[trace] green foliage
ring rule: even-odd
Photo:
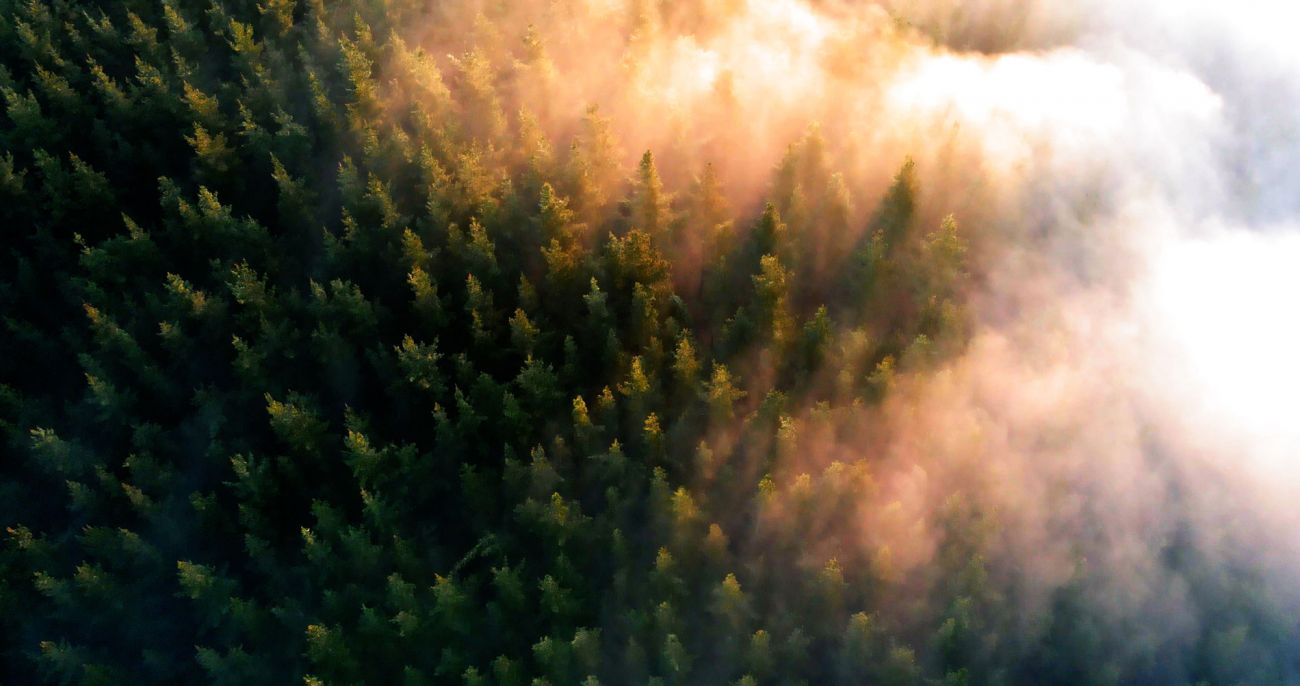
[[[795,465],[810,446],[851,435],[908,375],[922,376],[964,347],[971,235],[951,217],[926,233],[919,173],[906,162],[878,207],[859,212],[817,129],[792,144],[761,204],[734,202],[714,167],[683,169],[678,153],[627,159],[614,132],[625,130],[593,105],[568,102],[558,56],[583,42],[564,25],[574,8],[556,2],[529,27],[506,19],[506,3],[280,0],[197,3],[0,0],[0,436],[6,452],[0,463],[0,683],[442,684],[915,684],[1108,683],[1280,683],[1294,676],[1294,622],[1249,601],[1249,579],[1216,577],[1189,562],[1180,571],[1217,604],[1193,646],[1132,645],[1088,609],[1086,573],[1055,595],[1046,624],[1028,633],[991,586],[977,516],[958,511],[936,546],[936,578],[898,579],[887,551],[845,541],[836,523],[869,521],[889,508],[872,489],[873,454]],[[681,21],[672,3],[629,2],[627,69],[635,69],[651,32]],[[451,56],[425,36],[427,27],[458,34]]]

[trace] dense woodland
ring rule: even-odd
[[[0,0],[0,527],[0,682],[8,684],[663,684],[1278,684],[1297,678],[1296,624],[1253,596],[1251,571],[1202,568],[1193,547],[1172,545],[1167,559],[1205,609],[1198,633],[1175,644],[1111,623],[1085,599],[1092,580],[1085,562],[1036,619],[1021,615],[1014,568],[992,573],[985,551],[997,527],[958,493],[937,517],[939,544],[929,563],[899,572],[887,546],[869,544],[842,522],[873,519],[874,468],[870,449],[810,451],[809,445],[870,446],[872,412],[904,377],[923,376],[965,345],[975,228],[919,219],[925,182],[905,159],[884,194],[849,188],[812,122],[774,170],[762,201],[732,202],[715,167],[660,169],[653,150],[628,156],[597,101],[553,138],[515,94],[547,64],[542,34],[491,30],[496,4],[484,3],[466,40],[495,39],[492,49],[426,50],[415,27],[459,19],[422,0],[219,0],[215,2]],[[652,3],[634,3],[625,31],[633,44]]]

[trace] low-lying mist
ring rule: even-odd
[[[387,683],[515,686],[864,683],[915,686],[1300,684],[1300,167],[1300,8],[1278,0],[517,0],[264,0],[87,2],[0,0],[0,395],[0,681],[67,683]]]
[[[893,499],[904,524],[841,522],[871,545],[889,547],[905,573],[932,564],[931,528],[955,493],[992,518],[992,572],[1032,619],[1053,591],[1090,569],[1086,598],[1109,623],[1103,630],[1176,644],[1198,631],[1207,580],[1186,578],[1171,558],[1181,546],[1193,548],[1214,568],[1257,568],[1261,590],[1284,608],[1296,608],[1298,486],[1295,388],[1300,387],[1295,306],[1300,198],[1300,56],[1283,27],[1294,26],[1295,14],[1281,3],[1065,3],[841,2],[725,0],[682,5],[589,0],[571,3],[523,3],[493,18],[494,35],[456,35],[483,7],[451,2],[416,42],[434,55],[454,54],[463,79],[472,79],[474,60],[512,60],[511,101],[491,104],[504,117],[535,117],[551,140],[568,140],[596,117],[628,165],[648,148],[671,171],[715,167],[734,206],[757,210],[788,147],[814,131],[852,198],[850,227],[862,227],[904,157],[914,159],[921,184],[920,221],[934,227],[948,212],[958,215],[974,255],[973,326],[968,347],[936,372],[904,379],[884,407],[861,410],[861,422],[884,426],[861,444],[809,440],[800,453],[810,466],[846,450],[881,454],[877,498]],[[669,177],[669,189],[683,189],[690,179]]]

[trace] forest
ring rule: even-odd
[[[1093,596],[1107,570],[1080,555],[1061,582],[1045,592],[1000,544],[999,515],[958,484],[922,515],[897,504],[883,453],[893,399],[936,375],[968,346],[991,228],[932,188],[906,153],[873,162],[888,169],[875,184],[844,164],[833,122],[783,124],[777,159],[754,171],[736,155],[762,115],[720,89],[715,100],[735,118],[705,142],[697,124],[646,149],[625,133],[658,115],[583,97],[569,84],[587,31],[604,31],[614,73],[634,72],[670,36],[721,30],[745,2],[429,2],[421,0],[0,0],[0,682],[7,684],[462,684],[466,686],[868,684],[887,686],[1284,684],[1300,679],[1300,625],[1262,591],[1259,570],[1209,564],[1191,537],[1167,541],[1159,560],[1198,610],[1196,629],[1175,637],[1114,619]]]

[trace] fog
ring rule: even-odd
[[[1300,44],[1293,40],[1300,10],[1281,2],[1029,2],[726,0],[683,4],[589,0],[567,3],[527,3],[492,11],[493,34],[472,18],[488,6],[453,2],[415,43],[435,55],[483,56],[510,75],[501,117],[534,116],[557,147],[582,134],[587,107],[596,106],[626,167],[648,149],[658,156],[670,190],[680,191],[705,163],[715,164],[735,207],[757,209],[787,148],[815,128],[852,195],[853,225],[858,232],[905,156],[915,160],[922,190],[920,222],[933,227],[951,211],[963,225],[975,259],[971,343],[939,370],[906,379],[883,408],[862,410],[861,422],[882,425],[867,445],[806,445],[809,465],[830,453],[878,452],[880,495],[905,522],[892,528],[875,516],[859,523],[864,545],[892,548],[901,565],[925,566],[934,550],[926,533],[940,505],[959,491],[996,516],[996,570],[1030,579],[1017,594],[1030,614],[1084,562],[1104,579],[1089,596],[1120,625],[1137,625],[1170,641],[1195,633],[1200,610],[1162,560],[1173,540],[1189,536],[1214,565],[1248,564],[1266,570],[1263,592],[1281,607],[1295,607],[1300,567],[1300,422],[1296,419],[1300,339],[1300,116]],[[534,36],[526,51],[514,37]]]
[[[1300,101],[1300,58],[1279,27],[1294,25],[1296,10],[1281,3],[1098,3],[1073,5],[1079,21],[1066,32],[1041,2],[1029,14],[1047,25],[1001,43],[1051,47],[993,55],[931,54],[897,89],[916,113],[959,122],[982,147],[985,160],[1007,171],[1000,192],[1016,199],[996,221],[1012,227],[991,266],[989,287],[981,296],[981,325],[968,352],[937,380],[920,382],[905,401],[897,441],[915,453],[917,440],[967,427],[966,439],[942,442],[913,459],[942,475],[963,464],[987,477],[981,496],[1005,515],[1009,558],[1038,568],[1030,577],[1049,585],[1064,579],[1081,552],[1109,581],[1091,597],[1110,611],[1117,627],[1138,625],[1171,639],[1196,630],[1199,610],[1179,577],[1161,568],[1161,556],[1174,537],[1188,533],[1215,564],[1264,567],[1273,601],[1292,608],[1300,559],[1295,532],[1299,478],[1295,391],[1300,377],[1294,354],[1300,322],[1294,310],[1300,242],[1295,223],[1298,199],[1296,106]],[[953,47],[994,45],[967,11]],[[948,13],[932,6],[920,15],[942,41]]]

